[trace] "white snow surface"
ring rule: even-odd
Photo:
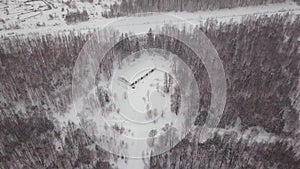
[[[174,79],[169,93],[164,92],[164,87],[165,73],[172,74],[175,59],[173,55],[166,56],[162,56],[156,53],[144,51],[138,55],[134,54],[129,56],[122,60],[121,64],[114,63],[113,78],[107,81],[102,75],[97,88],[101,88],[108,92],[111,102],[107,103],[104,107],[97,109],[89,107],[91,100],[90,98],[95,97],[96,89],[91,91],[86,98],[82,98],[74,102],[63,116],[59,115],[55,115],[62,127],[71,121],[85,129],[91,135],[96,136],[101,145],[108,148],[106,150],[113,152],[126,157],[125,159],[120,159],[114,164],[121,168],[127,168],[130,166],[134,166],[138,168],[144,168],[145,163],[152,149],[149,144],[149,134],[151,130],[156,130],[155,138],[165,133],[166,126],[173,131],[172,126],[178,133],[178,137],[181,138],[183,133],[182,128],[185,118],[185,114],[176,114],[171,111],[171,96],[174,92],[177,81]],[[121,77],[131,83],[143,77],[146,73],[150,73],[136,84],[134,89],[118,79]],[[182,101],[180,105],[181,110],[185,108],[186,104]],[[167,151],[168,146],[157,151]],[[151,73],[148,72],[154,68],[156,69]],[[128,159],[127,156],[134,157]],[[112,141],[111,137],[115,138]]]
[[[91,18],[89,21],[68,25],[64,21],[61,16],[64,12],[60,11],[62,6],[54,1],[54,5],[59,6],[50,10],[27,13],[25,12],[29,7],[16,8],[13,6],[9,7],[10,11],[10,15],[5,16],[4,9],[11,5],[0,4],[0,18],[6,21],[5,25],[0,22],[0,36],[27,35],[33,33],[47,34],[50,33],[66,33],[73,30],[80,32],[86,32],[96,28],[101,28],[110,23],[119,22],[113,25],[122,31],[128,31],[128,26],[135,26],[134,32],[145,31],[145,27],[151,28],[170,22],[182,25],[186,22],[169,19],[177,17],[193,24],[200,24],[211,17],[221,22],[241,22],[244,16],[255,16],[291,13],[295,15],[300,15],[300,7],[292,2],[288,2],[280,4],[273,4],[255,7],[244,7],[229,9],[225,9],[214,11],[200,11],[192,13],[184,12],[174,12],[158,13],[153,15],[133,16],[107,19],[100,16],[102,14],[96,15],[95,11],[101,12],[107,8],[102,4],[98,5],[76,2],[79,10],[87,9]],[[138,102],[131,102],[136,110],[143,112],[147,109],[146,106],[156,101],[160,100],[155,107],[170,107],[170,100],[168,95],[162,96],[162,92],[157,92],[156,88],[155,77],[158,77],[158,86],[161,86],[163,74],[159,72],[155,72],[155,76],[149,76],[149,79],[140,84],[136,89],[128,91],[128,101],[133,100],[138,100]],[[160,129],[156,126],[162,126],[176,119],[176,115],[169,113],[164,113],[165,117],[158,120],[156,124],[152,123],[146,128],[138,128],[130,123],[126,122],[122,116],[115,113],[107,116],[107,121],[113,125],[117,123],[126,129],[124,134],[128,136],[141,137],[147,137],[150,130],[156,128],[160,133]],[[56,114],[53,115],[59,120],[60,124],[66,124],[69,120],[76,124],[84,126],[82,119],[84,114],[78,115],[75,110],[83,109],[84,100],[79,100],[68,107],[68,112],[63,116]],[[254,133],[255,134],[254,141],[258,142],[267,141],[273,141],[277,139],[273,136],[260,129],[249,130],[241,136],[238,127],[231,130],[237,131],[241,137],[246,137]],[[114,72],[116,79],[121,76],[132,82],[136,77],[140,77],[134,70],[140,70],[139,64],[123,66],[121,71]],[[144,168],[146,159],[127,159],[121,160],[120,157],[115,165],[121,168]],[[131,114],[129,108],[124,105],[115,105],[120,107],[120,112],[124,112],[124,115],[141,120],[146,120],[146,114],[141,113]],[[114,89],[116,91],[116,99],[124,98],[124,92],[119,92],[126,89],[117,83]],[[6,24],[16,24],[20,25],[20,29],[5,30]],[[148,144],[140,145],[136,145],[128,144],[129,149],[133,147],[147,149]],[[100,119],[101,123],[96,124],[98,128],[104,128],[105,126]],[[37,27],[37,22],[42,23],[46,22],[44,27]],[[224,130],[217,130],[220,135],[230,131]],[[49,14],[52,14],[56,17],[52,20],[49,20]],[[146,69],[139,73],[143,74],[150,69]],[[155,94],[147,96],[148,91]],[[153,68],[146,62],[144,62],[148,67]],[[97,121],[97,116],[94,116],[94,120]],[[23,22],[24,18],[30,18]],[[37,8],[35,4],[32,8]],[[127,18],[131,18],[129,23]],[[133,94],[138,91],[138,95]],[[255,130],[259,131],[257,135]],[[127,69],[130,67],[135,69]],[[64,9],[67,6],[63,5]],[[154,99],[151,101],[151,96]],[[128,72],[125,70],[131,70]],[[146,87],[148,90],[144,90]]]

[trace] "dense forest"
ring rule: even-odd
[[[182,11],[193,12],[201,10],[215,10],[219,9],[239,7],[252,6],[264,5],[270,3],[279,3],[287,1],[285,0],[270,0],[272,1],[266,0],[122,0],[120,4],[116,3],[110,6],[110,10],[102,12],[102,16],[109,18],[110,17],[125,16],[131,14],[146,12],[161,12],[178,11]]]
[[[176,168],[187,168],[191,169],[200,168],[205,168],[209,169],[213,168],[222,169],[230,169],[234,168],[241,169],[256,169],[260,168],[267,169],[287,169],[285,168],[296,169],[300,167],[300,161],[295,156],[296,154],[293,150],[293,146],[289,145],[289,143],[285,141],[269,142],[252,142],[251,137],[243,140],[244,139],[237,139],[235,132],[230,132],[221,136],[216,134],[204,143],[196,143],[197,138],[185,139],[169,152],[158,156],[152,157],[150,160],[149,168],[153,169]]]
[[[210,20],[190,31],[186,29],[179,29],[175,26],[167,26],[162,30],[156,30],[156,32],[173,31],[178,33],[187,40],[196,41],[202,40],[196,35],[201,31],[205,33],[215,46],[223,63],[227,79],[227,101],[224,113],[219,128],[230,131],[223,133],[216,131],[213,137],[201,143],[197,139],[197,134],[188,137],[169,152],[162,155],[151,158],[149,168],[262,168],[295,169],[300,167],[300,156],[296,153],[300,151],[299,134],[299,109],[295,106],[300,101],[296,94],[299,77],[299,55],[300,17],[274,15],[269,17],[247,18],[241,23],[225,24]],[[78,34],[72,32],[68,34],[60,34],[32,35],[32,37],[1,37],[0,62],[0,168],[8,169],[13,168],[91,168],[104,169],[115,168],[112,161],[122,160],[123,158],[110,155],[99,147],[95,141],[78,126],[71,122],[64,126],[58,122],[57,117],[68,112],[68,106],[71,102],[71,93],[72,71],[79,52],[92,33],[84,34]],[[168,40],[161,41],[161,37],[155,35],[155,31],[149,31],[147,43],[173,52],[179,55],[183,46],[175,42],[170,44]],[[259,132],[258,127],[278,139],[269,138],[269,142],[259,142],[254,139]],[[112,31],[103,39],[118,40],[125,42],[128,37]],[[195,121],[195,125],[202,126],[209,112],[202,110]],[[238,132],[229,130],[235,127],[240,118],[239,131],[244,134],[251,129],[251,133],[246,138],[237,136]],[[209,92],[201,101],[204,105],[209,106]],[[190,60],[189,63],[199,63],[198,71],[205,72],[204,68],[198,61]],[[126,49],[128,44],[119,42],[120,47]],[[137,46],[139,42],[131,41],[137,49],[141,49]],[[201,84],[207,88],[199,89],[207,92],[208,84]],[[114,38],[108,38],[110,34],[114,34]]]
[[[74,12],[68,12],[65,17],[65,20],[67,24],[74,23],[78,22],[85,21],[89,20],[89,18],[88,14],[86,10],[81,11],[83,12],[78,11]]]

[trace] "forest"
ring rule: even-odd
[[[205,33],[215,46],[223,63],[227,80],[227,101],[224,113],[219,126],[213,137],[203,142],[197,141],[197,134],[188,136],[169,152],[151,158],[149,168],[157,169],[164,168],[254,168],[297,169],[300,165],[300,156],[295,153],[300,151],[299,134],[299,111],[295,106],[299,99],[296,94],[299,77],[300,31],[300,16],[286,15],[263,16],[256,18],[246,18],[240,23],[219,23],[214,20],[208,20],[202,25],[197,26],[193,30],[179,29],[175,26],[167,26],[160,30],[149,30],[146,43],[151,47],[159,47],[181,55],[185,48],[183,44],[155,35],[155,31],[173,31],[192,41],[198,41],[202,40],[196,35],[201,31]],[[1,37],[0,44],[0,134],[0,168],[8,169],[31,168],[58,168],[75,168],[106,169],[115,168],[111,161],[121,160],[124,158],[111,155],[100,148],[91,136],[87,135],[83,129],[71,122],[64,127],[59,124],[56,117],[70,111],[67,105],[71,104],[71,93],[72,71],[79,52],[92,33],[92,29],[90,33],[50,34],[43,35],[35,34],[30,37],[17,36],[13,37]],[[205,67],[197,60],[185,60],[191,64],[194,63],[200,89],[204,94],[200,101],[204,107],[195,121],[195,125],[202,126],[208,113],[206,109],[209,105],[210,97],[209,84],[202,79],[207,77],[198,75],[205,73]],[[110,30],[106,36],[113,35],[115,38],[103,37],[112,41],[121,39],[120,47],[126,51],[129,47],[135,48],[129,52],[140,50],[141,42],[137,42],[132,38],[129,44],[125,39],[130,37],[120,33]],[[254,140],[262,129],[271,135],[268,142]],[[237,126],[237,121],[240,121],[239,128],[240,133],[232,129]],[[184,10],[191,1],[185,1]],[[224,133],[219,132],[223,129],[229,130]],[[239,138],[239,134],[247,136]]]
[[[78,22],[85,21],[89,20],[89,18],[88,14],[86,10],[81,11],[83,12],[78,11],[74,12],[68,12],[65,17],[65,20],[67,24],[74,23]]]
[[[270,0],[272,1],[266,0],[221,0],[223,1],[217,0],[122,0],[120,4],[116,3],[110,6],[110,10],[102,12],[102,16],[108,18],[112,17],[125,16],[132,14],[138,13],[149,12],[157,12],[182,11],[193,12],[201,10],[216,10],[220,9],[240,7],[251,6],[265,5],[271,3],[281,3],[287,0]]]

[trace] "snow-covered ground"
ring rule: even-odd
[[[113,93],[115,99],[116,105],[120,112],[120,115],[110,117],[112,121],[116,120],[117,121],[121,120],[127,123],[125,120],[140,124],[151,124],[152,128],[159,124],[163,127],[166,123],[170,123],[176,119],[176,115],[170,113],[170,93],[166,93],[163,91],[164,83],[164,79],[165,71],[171,72],[170,65],[162,58],[156,58],[152,57],[142,58],[127,57],[122,65],[122,69],[116,72],[113,79],[114,83],[112,83],[111,90]],[[135,81],[142,77],[150,71],[156,66],[153,63],[154,59],[160,63],[166,69],[163,71],[157,66],[155,70],[142,80],[135,84],[133,88],[129,86],[124,86],[116,77],[123,77],[127,79],[131,82]],[[134,126],[129,128],[135,135],[135,137],[139,137],[143,138],[148,137],[149,129],[148,131],[140,130],[143,128],[135,127]],[[156,124],[152,123],[155,121]]]
[[[94,1],[94,3],[84,2],[79,1],[81,0],[74,0],[70,1],[66,0],[37,0],[33,1],[23,0],[13,0],[6,2],[0,1],[0,22],[0,30],[28,29],[29,28],[66,26],[64,19],[68,12],[73,12],[86,10],[88,13],[91,20],[101,19],[103,18],[101,14],[104,11],[109,10],[109,5],[116,3],[120,3],[119,0],[112,0]]]
[[[198,24],[205,21],[209,18],[215,19],[221,22],[228,22],[230,21],[239,22],[245,17],[249,15],[254,16],[266,15],[291,13],[296,15],[300,14],[300,6],[293,2],[287,1],[289,2],[278,4],[271,4],[263,6],[249,7],[242,7],[230,9],[225,9],[213,11],[200,11],[192,13],[184,12],[172,12],[158,13],[153,16],[152,15],[134,16],[107,19],[102,17],[101,15],[96,15],[96,11],[100,12],[104,10],[104,5],[97,5],[86,3],[77,3],[79,10],[84,8],[94,15],[90,15],[90,20],[88,21],[67,25],[61,16],[65,13],[66,9],[63,13],[61,7],[50,9],[52,10],[42,11],[40,15],[37,15],[24,23],[20,24],[21,29],[7,30],[3,29],[0,33],[0,35],[6,35],[11,36],[17,34],[24,34],[33,33],[37,32],[42,34],[54,32],[67,32],[73,30],[84,32],[90,30],[94,28],[100,28],[110,23],[121,20],[125,20],[130,17],[131,22],[127,22],[122,25],[115,25],[118,26],[135,25],[137,28],[141,25],[151,27],[155,27],[156,25],[163,24],[166,22],[170,22],[169,17],[165,17],[168,15],[178,17],[194,24]],[[45,23],[45,26],[37,26],[36,22]],[[49,20],[49,14],[53,14],[54,18],[55,19]],[[2,9],[0,6],[0,9],[4,10],[6,6],[2,4]],[[4,14],[1,14],[1,18],[5,18]],[[12,20],[13,23],[17,22],[17,20]],[[184,23],[183,21],[180,23]]]
[[[98,130],[95,134],[99,136],[109,135],[116,130],[123,130],[120,134],[114,137],[124,136],[128,138],[147,138],[151,130],[155,129],[158,135],[164,132],[162,129],[167,123],[169,125],[179,117],[170,111],[170,95],[162,91],[164,80],[164,71],[156,71],[137,84],[135,90],[118,80],[120,76],[131,82],[135,81],[154,67],[157,67],[157,64],[151,64],[151,57],[147,56],[146,58],[142,56],[133,60],[133,58],[126,58],[132,61],[125,60],[121,66],[114,73],[113,79],[109,82],[100,83],[100,86],[110,88],[112,99],[115,103],[111,105],[108,115],[105,116],[105,122],[110,125],[105,125],[100,112],[88,115],[77,113],[87,111],[83,100],[79,100],[70,107],[69,111],[63,117],[57,114],[54,115],[60,122],[60,124],[67,124],[68,121],[72,121],[92,131],[96,128]],[[14,24],[20,20],[21,29],[7,30],[0,31],[0,35],[4,36],[19,35],[26,35],[30,33],[39,33],[43,34],[55,32],[66,32],[73,30],[83,32],[95,28],[100,28],[111,23],[121,31],[128,31],[128,25],[133,26],[136,32],[140,31],[144,32],[146,28],[154,27],[168,23],[174,23],[180,25],[187,23],[198,24],[210,18],[223,22],[240,22],[244,17],[249,15],[254,16],[278,14],[283,14],[290,12],[296,15],[300,14],[300,7],[292,2],[255,7],[245,7],[230,9],[226,9],[215,11],[201,11],[193,13],[183,12],[177,12],[159,13],[151,15],[125,17],[106,19],[99,14],[96,15],[95,11],[101,12],[105,10],[105,6],[78,2],[77,5],[79,10],[87,9],[91,15],[89,21],[68,25],[66,24],[61,16],[64,13],[60,7],[50,9],[42,8],[43,10],[29,13],[25,13],[23,9],[31,10],[37,7],[34,4],[30,9],[22,8],[13,8],[8,16],[1,15],[0,17],[5,20],[10,24]],[[145,156],[149,155],[149,144],[146,142],[138,145],[134,142],[110,142],[105,145],[120,148],[124,156],[140,153],[141,149],[145,151]],[[127,159],[127,163],[121,159],[115,164],[120,168],[144,168],[144,161],[141,159]],[[161,64],[160,69],[171,72],[171,65],[161,57],[158,63]],[[272,136],[266,135],[257,135],[258,141],[263,141],[267,140]],[[146,114],[149,109],[154,110],[155,108],[158,114]],[[136,127],[140,124],[130,123],[130,121],[142,123],[147,125]],[[41,23],[45,22],[45,26],[37,26],[37,21]],[[49,20],[49,14],[54,15],[54,19]],[[5,5],[1,4],[0,10],[5,9]],[[8,17],[15,16],[15,20],[11,19],[7,20]],[[227,131],[219,130],[219,134]],[[43,3],[39,2],[38,7]],[[130,22],[127,21],[130,17]],[[89,123],[92,121],[96,123]]]
[[[135,166],[135,168],[144,168],[145,163],[151,154],[159,154],[170,149],[178,143],[187,133],[187,126],[186,121],[193,117],[183,113],[189,108],[189,99],[181,99],[180,106],[178,115],[171,109],[172,101],[172,95],[176,92],[175,88],[179,86],[181,98],[185,98],[190,95],[198,92],[187,87],[182,88],[177,80],[180,73],[175,71],[183,69],[182,65],[175,55],[170,53],[160,53],[162,50],[143,50],[127,57],[120,61],[115,60],[113,64],[113,77],[107,80],[105,74],[99,75],[100,79],[95,88],[90,91],[86,98],[81,98],[73,103],[70,109],[63,116],[56,114],[55,116],[59,123],[62,127],[71,121],[86,130],[88,134],[93,136],[104,149],[115,154],[126,157],[117,161],[115,165],[121,168],[127,168],[130,166]],[[106,95],[99,96],[97,89],[101,89],[101,93],[107,94],[107,100],[100,98],[106,98]],[[168,93],[165,89],[167,82],[169,85]],[[95,104],[95,100],[99,100],[99,104]],[[189,76],[185,72],[183,76]],[[127,79],[121,81],[119,79]],[[123,82],[128,80],[128,83]]]

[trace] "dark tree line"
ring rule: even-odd
[[[286,141],[264,142],[255,142],[251,141],[251,137],[246,139],[238,138],[236,132],[230,132],[223,135],[216,134],[211,138],[202,143],[195,142],[196,136],[192,139],[184,139],[170,151],[158,156],[151,157],[149,167],[151,169],[161,169],[184,168],[193,169],[197,168],[204,169],[218,168],[223,169],[230,169],[234,168],[243,169],[256,169],[260,168],[269,169],[297,169],[300,165],[300,160],[297,158],[292,146]]]
[[[94,141],[81,129],[76,128],[74,124],[70,123],[63,129],[56,128],[52,120],[45,116],[46,114],[42,112],[41,108],[33,107],[28,107],[25,114],[20,113],[9,117],[1,115],[0,128],[1,126],[0,135],[0,167],[4,169],[14,169],[37,168],[52,169],[89,167],[95,169],[110,169],[111,167],[110,163],[108,162],[110,155],[98,146],[94,144]]]
[[[107,17],[111,17],[126,16],[130,14],[140,13],[147,12],[155,12],[184,11],[193,12],[201,10],[214,10],[226,8],[242,7],[249,6],[253,6],[264,5],[270,3],[279,3],[287,1],[285,0],[271,0],[273,1],[265,0],[122,0],[120,4],[116,3],[110,6],[110,11],[104,11],[101,16]]]
[[[171,96],[171,112],[176,114],[177,116],[179,113],[180,106],[181,100],[180,89],[177,85],[174,89],[174,93]]]
[[[219,30],[211,31],[205,30],[207,34],[216,47],[224,64],[225,71],[228,76],[227,82],[228,86],[228,92],[226,108],[222,118],[220,126],[231,125],[237,116],[241,117],[242,122],[244,126],[253,126],[258,125],[264,127],[266,131],[278,134],[290,134],[294,132],[295,128],[299,127],[298,114],[288,93],[295,92],[299,77],[299,42],[297,38],[300,34],[299,23],[299,18],[296,18],[296,22],[292,22],[289,15],[284,16],[276,15],[270,18],[264,17],[254,20],[250,20],[238,25],[220,25]]]
[[[65,20],[67,24],[80,22],[89,20],[89,16],[86,10],[81,11],[83,12],[78,11],[74,12],[68,12],[65,16]]]
[[[86,2],[93,3],[94,0],[79,0],[82,2]]]

